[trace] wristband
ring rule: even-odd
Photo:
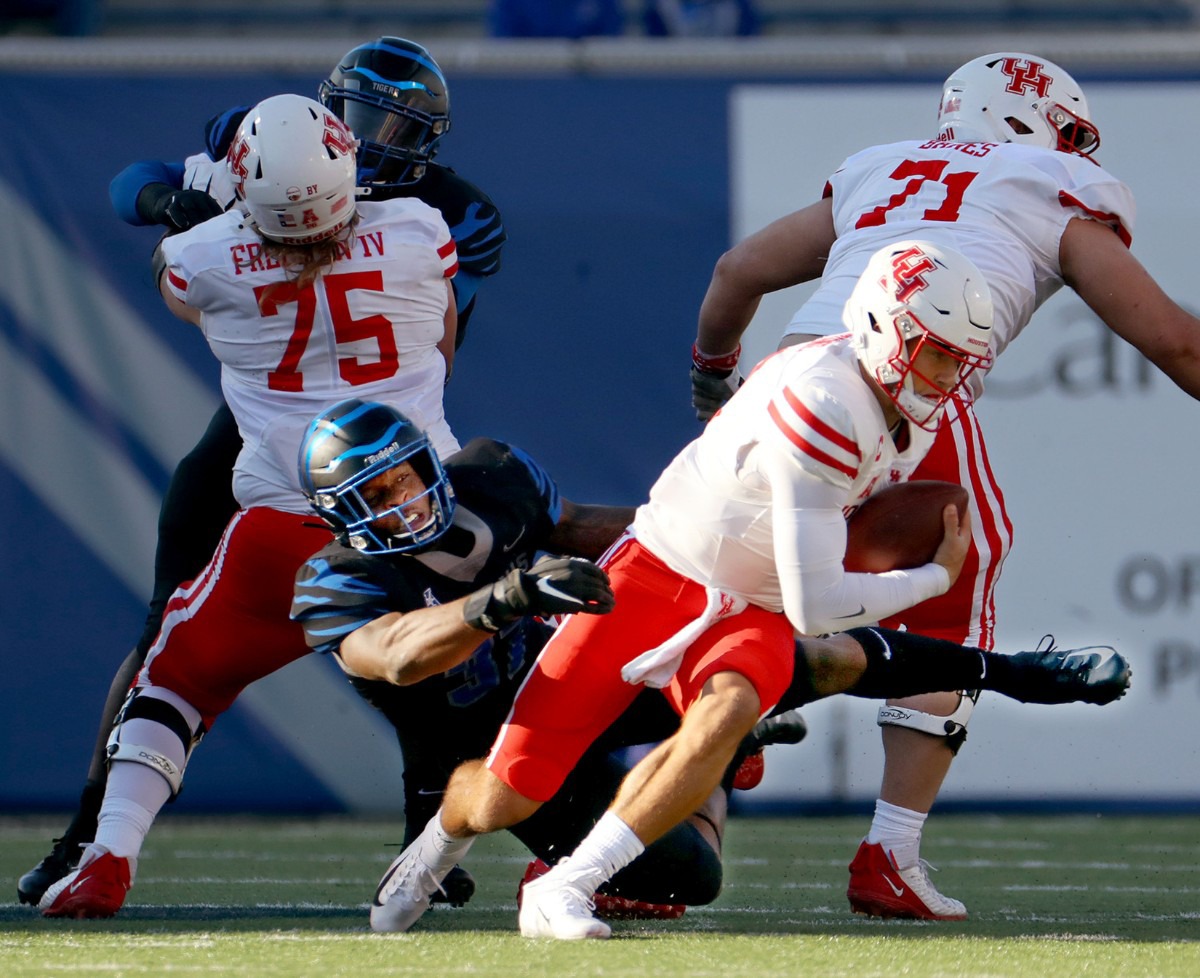
[[[728,374],[737,368],[741,354],[741,343],[729,354],[715,355],[708,355],[699,350],[698,345],[694,343],[692,349],[692,361],[695,368],[702,373],[717,374]]]
[[[463,610],[463,617],[466,624],[475,629],[495,633],[500,631],[504,626],[505,622],[497,622],[488,612],[488,607],[491,602],[492,594],[492,586],[488,585],[474,592],[467,597]]]

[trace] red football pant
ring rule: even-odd
[[[642,689],[621,679],[621,667],[643,652],[659,645],[702,614],[706,604],[703,586],[670,570],[632,537],[604,562],[617,600],[614,610],[605,616],[578,614],[568,617],[546,645],[519,692],[505,725],[501,729],[487,761],[489,769],[519,794],[537,801],[548,801],[591,743],[624,711]],[[763,714],[773,707],[791,682],[794,659],[794,632],[786,616],[751,605],[742,612],[714,623],[686,650],[680,668],[663,693],[680,715],[699,695],[707,679],[728,670],[745,676],[757,689]]]
[[[332,533],[313,516],[257,507],[238,512],[231,520],[211,561],[194,581],[179,587],[167,604],[161,629],[138,679],[138,685],[167,688],[184,698],[201,713],[207,726],[233,703],[243,688],[309,652],[301,625],[289,619],[295,576],[302,563],[330,541]]]
[[[968,489],[973,541],[959,577],[948,593],[921,603],[881,622],[886,628],[905,628],[916,633],[991,651],[995,643],[995,592],[1002,565],[1013,543],[1013,527],[989,461],[983,435],[971,402],[957,396],[948,404],[931,450],[912,475],[912,480],[931,479],[958,483]]]

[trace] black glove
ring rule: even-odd
[[[744,380],[737,369],[721,371],[702,371],[694,365],[691,370],[692,401],[698,420],[707,421],[727,402]]]
[[[606,573],[595,564],[583,558],[543,556],[528,570],[514,569],[494,584],[486,586],[470,595],[464,608],[464,621],[475,628],[494,632],[527,615],[545,616],[574,613],[604,614],[612,610],[615,601]]]
[[[150,223],[163,225],[176,231],[185,231],[224,212],[221,207],[207,192],[191,189],[178,189],[166,184],[154,183],[146,186],[139,193],[137,201],[138,214]]]

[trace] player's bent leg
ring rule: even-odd
[[[415,841],[394,860],[381,879],[371,904],[370,921],[372,929],[378,932],[406,932],[429,908],[433,894],[439,890],[447,874],[467,853],[477,835],[510,826],[532,814],[541,803],[522,796],[501,781],[478,760],[460,765],[448,782],[442,806]]]
[[[162,805],[178,793],[190,753],[204,731],[199,712],[169,690],[133,689],[115,724],[108,746],[111,768],[93,844],[87,847],[77,869],[47,888],[38,905],[45,917],[103,918],[118,912],[132,883],[142,843]]]
[[[848,899],[856,912],[880,916],[897,916],[895,904],[895,881],[883,871],[885,864],[895,865],[897,871],[913,878],[906,885],[906,896],[917,898],[903,915],[923,919],[964,919],[967,909],[958,901],[943,895],[930,883],[920,858],[921,834],[925,820],[950,767],[961,739],[954,742],[947,736],[934,735],[909,727],[890,724],[881,727],[885,753],[884,778],[871,828],[851,866]],[[933,716],[950,717],[959,709],[962,698],[956,693],[943,693],[911,698],[892,704],[905,711],[919,711]]]

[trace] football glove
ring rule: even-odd
[[[702,371],[693,365],[691,372],[692,401],[698,420],[707,421],[730,399],[744,381],[737,369],[716,372]]]
[[[165,184],[150,184],[138,194],[138,212],[151,223],[162,225],[176,231],[185,231],[224,212],[222,208],[207,192],[193,189],[178,189]]]
[[[514,569],[494,584],[486,586],[468,596],[464,610],[464,621],[474,628],[495,632],[527,615],[548,616],[573,613],[604,614],[612,610],[615,601],[606,573],[594,563],[583,558],[544,556],[528,570]]]

